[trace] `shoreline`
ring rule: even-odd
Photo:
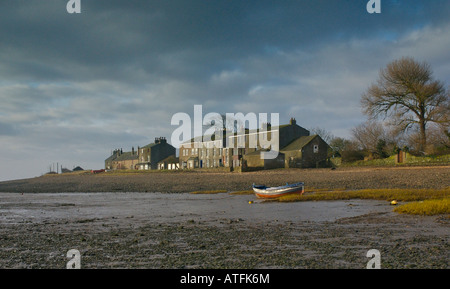
[[[366,189],[386,189],[390,188],[407,189],[420,188],[441,189],[450,187],[450,166],[430,166],[424,167],[340,168],[334,170],[328,169],[286,169],[239,173],[232,172],[210,172],[192,171],[137,173],[66,174],[54,175],[46,175],[34,178],[0,182],[0,192],[39,193],[86,192],[149,192],[182,193],[206,190],[216,190],[239,191],[251,189],[253,183],[274,186],[301,181],[305,182],[305,187],[320,189],[345,189],[349,190]]]

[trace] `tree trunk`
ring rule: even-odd
[[[420,119],[420,144],[419,151],[424,154],[425,154],[426,144],[427,143],[426,136],[426,122],[422,119]]]

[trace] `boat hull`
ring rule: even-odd
[[[282,196],[294,194],[300,194],[300,195],[304,193],[304,184],[302,183],[295,183],[297,184],[293,184],[279,187],[270,187],[268,188],[264,186],[255,186],[254,184],[253,188],[255,195],[259,198],[270,199],[274,198],[278,198]]]

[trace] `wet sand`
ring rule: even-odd
[[[231,195],[227,193],[211,195],[148,193],[54,193],[38,194],[0,193],[0,268],[65,268],[68,261],[66,254],[70,249],[80,250],[82,268],[310,268],[365,268],[369,260],[366,256],[367,250],[376,249],[381,252],[381,268],[449,268],[449,220],[446,216],[432,217],[419,217],[399,215],[392,212],[392,208],[387,202],[379,201],[357,200],[325,202],[265,203],[257,200],[251,195]]]
[[[226,193],[216,194],[178,194],[156,193],[88,193],[18,194],[0,193],[0,221],[4,224],[37,223],[45,223],[59,221],[83,222],[87,220],[100,220],[107,221],[114,220],[115,225],[127,226],[133,224],[149,222],[160,223],[176,223],[185,221],[189,219],[204,222],[213,222],[219,220],[235,220],[244,219],[250,222],[270,222],[276,220],[282,222],[331,222],[338,219],[354,217],[371,213],[388,213],[393,209],[384,201],[367,201],[359,200],[324,202],[294,202],[290,203],[268,202],[258,199],[253,195],[235,195]]]

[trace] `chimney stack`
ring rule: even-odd
[[[159,144],[159,143],[163,144],[167,142],[166,138],[164,137],[158,137],[160,138],[155,138],[155,144]]]

